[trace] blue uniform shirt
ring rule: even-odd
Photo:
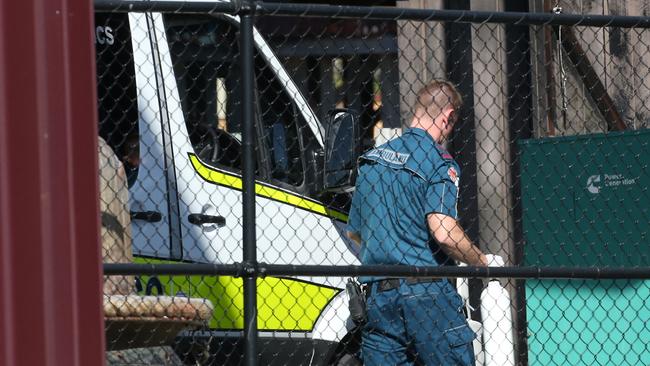
[[[433,266],[451,263],[450,259],[443,253],[430,235],[427,222],[427,215],[431,213],[439,213],[457,218],[457,197],[460,174],[458,166],[449,153],[432,138],[425,130],[412,128],[405,131],[403,135],[365,153],[359,160],[359,172],[348,221],[348,231],[355,232],[362,237],[361,264],[393,264],[427,266]],[[381,278],[361,278],[362,283]]]

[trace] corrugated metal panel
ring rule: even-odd
[[[0,321],[2,331],[0,341],[0,365],[100,365],[104,363],[100,283],[101,275],[98,230],[95,96],[92,27],[92,2],[78,0],[2,2],[0,12],[0,268]]]

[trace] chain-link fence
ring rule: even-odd
[[[650,115],[644,100],[650,95],[650,19],[643,16],[580,16],[573,3],[553,13],[516,13],[261,3],[96,2],[95,42],[97,51],[102,243],[105,264],[104,306],[109,363],[186,364],[377,364],[576,365],[650,365],[649,212]],[[348,277],[358,277],[364,284],[368,320],[361,325],[350,318]],[[436,78],[453,82],[464,102],[459,108],[450,89],[422,89]],[[494,256],[487,269],[469,243]],[[452,266],[459,259],[471,266]]]

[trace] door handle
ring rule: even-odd
[[[195,225],[212,224],[216,224],[219,228],[225,226],[226,221],[223,216],[217,216],[202,214],[190,214],[188,217],[188,221]]]
[[[148,222],[157,222],[161,221],[162,217],[161,213],[154,211],[130,211],[130,215],[132,220],[140,220]]]

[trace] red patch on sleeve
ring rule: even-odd
[[[458,175],[457,172],[454,167],[450,167],[448,170],[448,175],[452,182],[456,183],[458,179]]]

